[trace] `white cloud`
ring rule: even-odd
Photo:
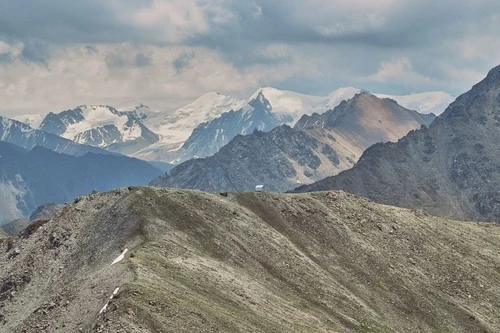
[[[381,63],[380,67],[376,73],[368,77],[368,80],[371,80],[383,83],[387,83],[389,82],[403,85],[404,86],[412,86],[432,83],[432,79],[425,76],[415,71],[409,58],[403,57]]]
[[[3,110],[19,110],[15,113],[58,111],[82,104],[109,104],[118,103],[128,96],[163,109],[171,109],[189,101],[208,91],[218,91],[235,94],[258,85],[259,75],[251,71],[239,70],[222,59],[218,52],[204,48],[138,46],[126,43],[115,45],[95,45],[96,52],[90,52],[84,46],[68,47],[56,51],[47,66],[18,60],[0,66],[0,75],[4,78],[0,82],[0,98]],[[186,51],[193,52],[190,66],[179,73],[173,66],[173,62]],[[146,55],[150,63],[144,66],[134,66],[138,54]]]
[[[433,1],[389,0],[307,0],[146,0],[91,0],[80,2],[53,0],[6,1],[4,10],[0,12],[0,21],[11,28],[0,36],[0,95],[3,114],[9,113],[57,111],[83,103],[112,103],[125,98],[132,98],[168,110],[210,90],[242,96],[262,85],[276,85],[283,88],[313,93],[325,93],[339,86],[356,85],[370,90],[397,94],[427,90],[445,90],[455,95],[468,88],[500,61],[499,37],[500,23],[500,3],[496,0],[464,0],[459,6],[452,0]]]
[[[17,207],[17,197],[21,197],[25,195],[25,192],[15,187],[10,183],[0,183],[0,225],[10,222],[18,218],[22,218],[22,214]]]
[[[159,32],[163,38],[159,38],[166,42],[178,42],[186,39],[200,33],[205,33],[209,31],[209,25],[206,19],[205,14],[201,7],[197,4],[195,0],[171,0],[167,1],[161,0],[153,0],[149,6],[144,7],[133,13],[133,22],[140,27],[155,32]]]

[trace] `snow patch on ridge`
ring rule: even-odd
[[[123,140],[126,141],[133,140],[141,136],[141,129],[137,126],[129,127],[125,126],[128,120],[127,115],[119,115],[115,113],[107,106],[80,106],[84,120],[68,125],[66,131],[61,136],[74,141],[81,133],[100,127],[107,125],[115,125],[115,127],[123,133]],[[85,144],[85,142],[75,142]]]
[[[128,249],[124,249],[126,250],[123,250],[121,254],[113,261],[111,265],[113,265],[123,260],[125,255],[128,251]]]
[[[106,311],[107,308],[109,304],[110,300],[112,300],[117,294],[120,288],[118,286],[113,292],[109,299],[101,309],[99,313],[100,314],[101,314]]]

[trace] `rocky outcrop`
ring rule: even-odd
[[[383,203],[405,207],[418,207],[434,214],[449,216],[456,218],[489,221],[500,221],[500,156],[497,151],[500,140],[500,66],[491,70],[485,79],[476,85],[468,92],[459,97],[427,128],[412,132],[396,143],[378,144],[367,150],[355,167],[334,177],[327,178],[311,185],[301,187],[297,191],[311,191],[335,189],[342,189],[371,199]]]
[[[39,220],[49,220],[53,218],[63,209],[64,205],[60,204],[51,203],[47,203],[40,206],[30,215],[29,220],[32,222]]]

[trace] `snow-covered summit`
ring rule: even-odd
[[[232,110],[237,110],[241,108],[246,104],[244,100],[239,99],[214,92],[209,92],[196,99],[196,100],[178,109],[171,113],[158,113],[149,117],[144,120],[145,125],[156,133],[160,135],[161,141],[151,149],[160,149],[175,150],[179,148],[189,136],[194,128],[200,124],[214,119],[223,113]]]
[[[106,105],[81,105],[74,109],[64,111],[58,114],[50,113],[45,117],[40,126],[40,130],[55,134],[81,144],[85,144],[97,147],[104,148],[117,152],[126,153],[131,153],[158,141],[158,136],[146,127],[141,121],[141,117],[134,111],[125,112]]]
[[[44,118],[44,116],[40,114],[22,114],[24,115],[13,116],[12,119],[16,120],[28,125],[33,128],[36,129],[39,127]]]
[[[272,107],[273,112],[281,116],[285,115],[290,116],[293,120],[289,123],[292,125],[299,120],[301,116],[305,114],[309,115],[315,112],[318,113],[322,113],[336,106],[342,101],[353,97],[355,94],[360,92],[361,90],[353,87],[341,88],[334,91],[327,96],[308,95],[286,90],[282,90],[271,87],[264,87],[258,89],[250,98],[250,100],[255,99],[261,93],[269,102]]]
[[[394,100],[404,107],[413,110],[426,114],[433,113],[437,115],[441,113],[456,99],[447,93],[440,91],[432,91],[430,92],[415,93],[407,95],[397,95],[375,94],[377,96],[381,98],[389,98]]]

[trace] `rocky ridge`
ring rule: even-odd
[[[499,332],[500,324],[496,311],[500,306],[500,258],[498,248],[500,230],[497,225],[459,222],[429,216],[420,212],[381,205],[340,192],[328,192],[308,194],[234,193],[223,195],[192,191],[145,188],[129,188],[77,198],[74,203],[68,204],[56,218],[33,226],[21,236],[0,240],[0,328],[9,332],[232,332],[441,332]]]

